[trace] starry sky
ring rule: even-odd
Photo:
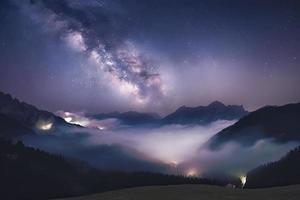
[[[183,105],[192,106],[205,105],[216,100],[229,104],[243,105],[247,110],[253,110],[265,105],[279,105],[300,101],[300,1],[294,0],[144,0],[0,0],[0,90],[7,92],[20,99],[44,109],[52,111],[62,110],[92,112],[126,111],[131,110],[154,112],[164,115]]]

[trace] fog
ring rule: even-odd
[[[300,143],[292,142],[281,144],[275,142],[271,139],[265,139],[263,140],[259,140],[252,146],[248,147],[244,147],[236,143],[227,143],[224,147],[217,151],[210,150],[205,147],[200,147],[194,157],[178,166],[178,170],[183,174],[188,173],[191,169],[196,170],[196,173],[201,176],[207,176],[209,177],[219,175],[229,175],[238,177],[246,175],[248,171],[260,165],[275,161],[276,161],[285,155],[289,151],[299,145]]]
[[[26,144],[32,146],[37,147],[50,152],[85,161],[91,165],[100,169],[107,170],[140,171],[148,171],[177,174],[191,176],[212,177],[220,174],[224,175],[241,176],[246,174],[250,170],[260,165],[268,162],[277,160],[286,154],[290,150],[300,144],[292,143],[278,144],[269,139],[257,141],[254,146],[246,147],[241,146],[237,143],[228,143],[221,149],[217,151],[210,150],[207,144],[208,140],[214,135],[220,131],[236,122],[221,120],[205,125],[183,125],[127,126],[123,124],[116,119],[96,120],[83,117],[79,114],[65,116],[66,118],[72,116],[72,120],[68,120],[75,124],[86,125],[86,128],[78,128],[66,129],[59,133],[43,134],[36,136],[25,136],[23,139]]]
[[[198,148],[206,142],[212,136],[224,128],[234,123],[236,121],[217,121],[205,126],[195,125],[168,125],[160,127],[145,127],[147,128],[139,127],[140,128],[131,127],[110,131],[91,131],[91,137],[87,140],[91,145],[100,144],[113,144],[117,143],[127,147],[133,148],[151,157],[167,163],[177,164],[193,158]]]

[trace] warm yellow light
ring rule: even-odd
[[[186,175],[189,177],[194,177],[198,175],[198,173],[196,169],[191,169],[187,171]]]
[[[54,123],[41,123],[38,128],[42,130],[50,130],[52,128],[53,124]]]
[[[243,188],[247,180],[247,177],[243,175],[244,176],[240,176],[241,184],[242,182],[242,186]]]

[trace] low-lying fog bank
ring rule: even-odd
[[[86,118],[81,118],[78,114],[78,122],[84,122],[87,128],[75,128],[72,130],[66,130],[64,134],[32,136],[28,136],[24,137],[24,142],[29,145],[43,149],[47,151],[86,161],[92,165],[101,169],[108,170],[139,171],[149,171],[178,174],[190,176],[211,176],[219,174],[228,174],[236,176],[244,175],[249,170],[261,164],[279,159],[282,156],[288,151],[296,146],[296,143],[277,144],[269,140],[262,140],[258,142],[253,146],[246,148],[233,143],[227,145],[219,151],[212,151],[205,147],[206,142],[214,135],[221,130],[235,123],[235,121],[216,121],[207,125],[177,125],[155,126],[122,126],[114,119],[102,121],[90,120]]]

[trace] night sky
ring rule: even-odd
[[[243,104],[247,110],[253,110],[265,105],[279,105],[300,101],[300,1],[296,0],[193,0],[77,0],[0,0],[0,90],[7,92],[22,100],[51,111],[63,110],[93,112],[127,111],[131,110],[155,112],[166,114],[183,105],[191,106],[204,105],[216,100],[229,104]]]

